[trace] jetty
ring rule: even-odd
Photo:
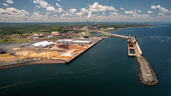
[[[135,57],[135,58],[137,61],[139,65],[139,74],[141,82],[147,85],[153,85],[157,83],[158,81],[155,74],[152,69],[149,63],[143,55],[143,54],[140,48],[135,36],[133,38],[129,37],[128,42],[128,56]],[[132,50],[132,54],[131,52]]]
[[[145,57],[144,57],[140,47],[139,46],[138,42],[137,41],[136,36],[130,37],[131,36],[126,36],[115,34],[110,33],[101,31],[98,31],[98,32],[103,34],[107,36],[114,37],[123,38],[129,40],[127,41],[128,43],[128,56],[131,57],[135,57],[135,58],[139,65],[139,74],[141,82],[147,85],[153,85],[157,83],[158,81],[155,74],[152,69],[149,63]]]

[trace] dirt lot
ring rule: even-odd
[[[81,46],[71,45],[67,47],[72,50],[73,49],[80,49],[80,51],[84,51],[88,48],[84,48]]]

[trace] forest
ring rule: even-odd
[[[39,33],[46,32],[50,32],[54,31],[63,32],[70,31],[74,31],[76,30],[68,29],[63,29],[64,26],[76,27],[80,26],[81,27],[86,26],[87,23],[79,22],[74,23],[72,22],[66,22],[62,23],[0,23],[0,34],[3,35],[21,34],[34,33],[41,32]],[[96,23],[97,25],[99,29],[102,28],[114,27],[115,29],[129,27],[137,27],[150,26],[154,26],[152,25],[145,24],[139,23],[141,24],[135,23],[106,23],[102,22],[104,23]],[[89,25],[94,25],[95,23],[91,22],[90,21]]]

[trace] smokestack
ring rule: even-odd
[[[89,23],[87,18],[87,32],[89,30],[88,27],[89,26],[88,23]]]
[[[90,11],[87,17],[87,30],[88,32],[88,28],[89,24],[88,26],[89,21],[88,21],[91,16],[92,11]]]

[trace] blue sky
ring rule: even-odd
[[[91,18],[90,16],[89,21],[94,22],[171,22],[171,0],[0,0],[0,22],[85,22],[87,18],[88,13],[92,11]]]

